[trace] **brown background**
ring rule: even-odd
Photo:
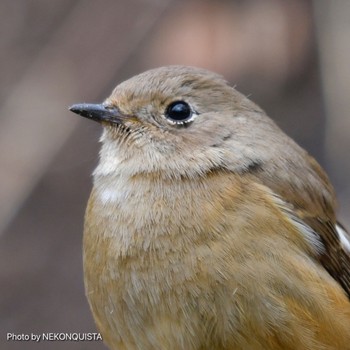
[[[350,82],[348,63],[350,59],[349,28],[350,3],[346,0],[318,0],[313,2],[305,0],[242,0],[238,1],[123,0],[116,1],[70,0],[51,1],[41,0],[2,0],[0,4],[0,56],[1,68],[0,93],[0,349],[104,349],[102,342],[6,342],[6,333],[24,334],[50,332],[96,332],[84,294],[82,278],[81,245],[84,210],[91,186],[90,175],[97,161],[100,126],[81,119],[66,110],[71,103],[102,101],[117,83],[148,68],[169,64],[187,64],[205,67],[223,74],[231,83],[263,107],[282,128],[315,156],[329,173],[338,193],[340,204],[340,216],[345,224],[350,225],[350,141],[349,100]]]

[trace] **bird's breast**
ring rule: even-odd
[[[89,202],[86,214],[84,238],[84,268],[86,293],[99,328],[105,334],[113,333],[111,342],[116,343],[122,339],[133,339],[132,334],[148,333],[145,337],[152,337],[163,344],[168,344],[165,348],[172,349],[178,340],[175,339],[179,333],[188,334],[181,340],[187,346],[174,348],[193,349],[196,341],[190,334],[198,334],[202,326],[197,309],[200,290],[211,290],[210,284],[222,283],[226,276],[215,270],[221,267],[210,263],[214,254],[219,261],[225,253],[225,242],[218,239],[224,219],[222,215],[226,205],[224,192],[229,188],[235,188],[229,180],[220,181],[215,189],[206,181],[157,181],[157,179],[118,177],[96,180]],[[234,282],[228,287],[233,294],[236,287]],[[208,274],[218,277],[210,281]],[[149,345],[142,344],[142,348],[150,348]]]

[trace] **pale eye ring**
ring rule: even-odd
[[[170,103],[166,109],[165,113],[165,117],[171,122],[177,124],[183,124],[188,122],[192,120],[193,114],[192,110],[188,103],[184,101],[175,101],[171,103]]]

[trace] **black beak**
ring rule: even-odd
[[[121,122],[123,118],[123,116],[117,108],[110,107],[103,104],[89,104],[83,103],[81,104],[75,104],[70,107],[69,106],[69,110],[75,113],[84,117],[101,123],[102,122],[116,123],[117,124]]]

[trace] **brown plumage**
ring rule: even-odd
[[[84,268],[86,292],[96,323],[106,344],[112,349],[226,349],[230,350],[285,349],[350,349],[350,266],[349,243],[345,230],[336,224],[334,191],[327,177],[317,162],[279,129],[260,108],[227,84],[220,76],[204,70],[190,67],[171,66],[148,71],[119,85],[102,105],[73,105],[71,111],[102,123],[104,129],[101,141],[100,163],[94,173],[94,185],[86,212],[84,238]]]

